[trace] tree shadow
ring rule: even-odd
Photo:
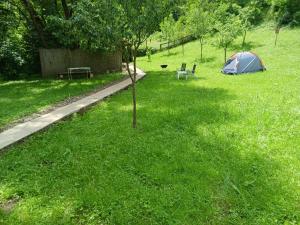
[[[242,46],[242,44],[235,43],[230,46],[230,50],[243,51],[249,51],[253,49],[258,48],[263,46],[262,44],[255,42],[249,41],[244,43],[244,46]]]
[[[250,143],[234,128],[243,118],[241,114],[236,114],[225,102],[236,101],[236,96],[222,88],[207,88],[196,80],[175,80],[174,71],[148,71],[148,75],[137,84],[138,100],[138,130],[131,129],[131,90],[119,93],[103,104],[94,108],[90,112],[66,122],[62,122],[16,146],[0,158],[0,193],[5,193],[0,199],[7,199],[15,195],[22,196],[21,204],[9,215],[3,216],[4,222],[12,218],[20,218],[29,211],[31,216],[25,222],[35,224],[43,222],[69,224],[103,223],[118,224],[234,224],[260,224],[260,221],[283,221],[293,218],[293,211],[284,209],[281,199],[290,200],[295,196],[286,186],[274,179],[269,179],[276,175],[275,171],[280,168],[279,163],[247,147]],[[277,205],[276,209],[269,205]]]
[[[167,50],[166,50],[163,52],[165,53],[160,56],[162,57],[166,57],[175,56],[179,54],[180,53],[182,52],[176,51],[177,52],[172,51],[171,50],[169,54]]]
[[[203,57],[201,61],[201,58],[197,58],[196,57],[195,62],[200,64],[203,63],[209,63],[215,61],[216,57]]]

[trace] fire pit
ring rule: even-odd
[[[161,67],[163,69],[167,68],[169,66],[165,64],[162,64]]]

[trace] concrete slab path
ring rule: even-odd
[[[124,80],[111,86],[97,92],[91,95],[69,104],[65,106],[60,107],[48,113],[34,119],[17,125],[11,128],[0,133],[0,150],[5,148],[33,134],[43,129],[60,120],[73,114],[102,100],[107,97],[124,89],[131,85],[131,80],[132,79],[128,78]],[[137,71],[137,80],[143,78],[146,74],[138,68]]]

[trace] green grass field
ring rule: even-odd
[[[150,64],[145,57],[140,59],[137,64],[149,74],[137,84],[138,98],[138,130],[131,129],[131,90],[126,90],[109,98],[83,115],[75,115],[69,120],[61,122],[15,146],[0,157],[0,202],[3,206],[11,200],[17,202],[11,210],[0,212],[0,224],[181,224],[226,225],[234,224],[255,225],[300,225],[300,119],[300,79],[300,29],[290,30],[285,28],[280,35],[277,48],[273,46],[273,34],[271,30],[259,28],[248,36],[248,47],[262,57],[268,70],[262,73],[248,74],[237,76],[225,76],[220,73],[223,61],[223,51],[210,45],[205,46],[205,63],[199,63],[199,42],[193,42],[185,45],[185,56],[181,55],[181,47],[171,50],[170,56],[165,52],[153,56]],[[175,70],[184,60],[190,68],[197,61],[199,79],[179,80],[175,79]],[[168,70],[162,70],[159,65],[165,63],[169,64]],[[230,49],[231,54],[238,49],[239,39],[234,49]]]
[[[66,80],[32,80],[10,81],[8,82],[0,81],[0,128],[16,120],[49,107],[49,106],[58,102],[87,92],[107,84],[122,77],[121,74],[112,74],[108,75],[101,75],[89,80],[84,79]]]

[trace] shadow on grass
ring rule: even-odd
[[[195,62],[200,64],[203,63],[208,63],[212,62],[216,60],[216,57],[203,57],[201,61],[201,58],[197,58],[196,57]]]
[[[243,117],[227,106],[226,102],[234,101],[236,97],[223,88],[206,88],[196,80],[176,80],[173,72],[149,71],[147,77],[137,84],[138,98],[138,130],[131,129],[131,94],[130,90],[118,94],[103,104],[94,108],[82,116],[76,116],[70,121],[64,122],[52,127],[46,132],[36,135],[4,155],[0,159],[0,194],[0,201],[17,195],[22,199],[20,205],[9,215],[2,216],[3,221],[20,222],[28,212],[30,217],[25,218],[27,223],[74,224],[100,223],[119,224],[259,224],[263,221],[270,225],[274,221],[284,221],[293,217],[293,211],[285,208],[281,199],[288,201],[292,193],[274,178],[274,171],[280,167],[276,162],[254,151],[250,151],[244,135],[234,129]]]
[[[241,51],[250,51],[255,48],[262,47],[263,45],[258,43],[249,41],[250,42],[246,42],[243,47],[242,44],[234,43],[230,48],[230,50]]]
[[[165,53],[160,57],[166,57],[175,56],[181,53],[181,52],[178,51],[174,52],[170,51],[169,54],[167,50],[163,52]]]

